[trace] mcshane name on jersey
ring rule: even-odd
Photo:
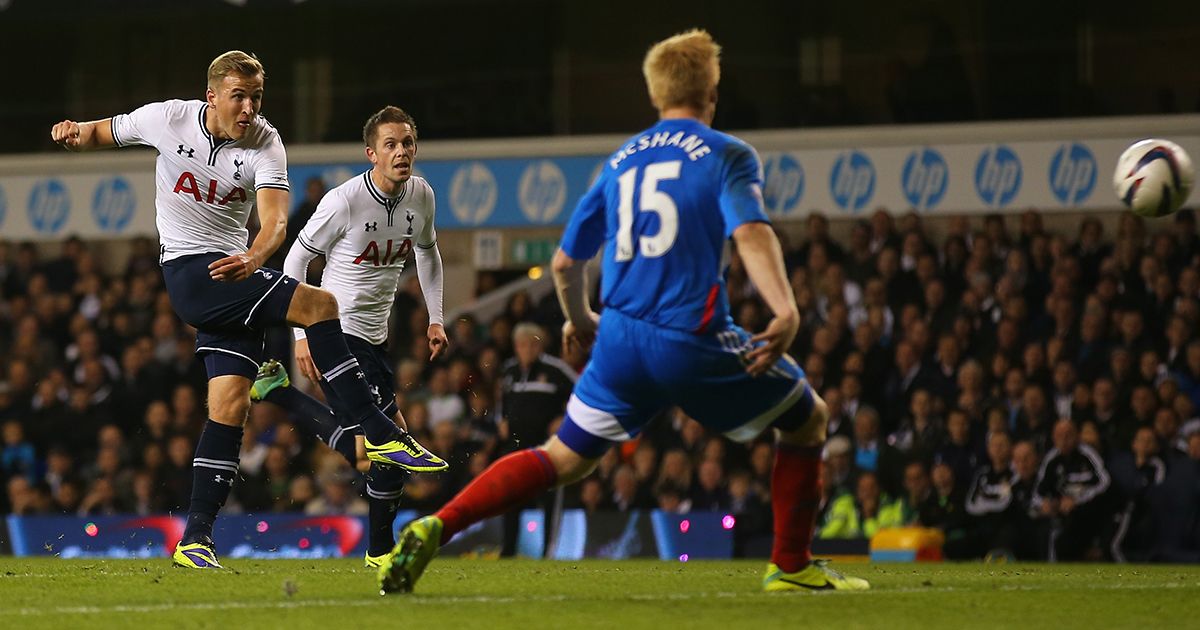
[[[684,131],[679,131],[674,134],[667,132],[659,132],[652,135],[644,135],[626,145],[611,159],[610,166],[615,169],[623,160],[636,152],[654,148],[675,146],[686,152],[689,159],[695,161],[711,153],[711,149],[704,143],[703,139],[694,134],[685,136]]]

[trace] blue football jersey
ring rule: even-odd
[[[565,230],[561,246],[566,254],[577,261],[591,259],[603,244],[601,296],[605,309],[615,309],[628,316],[671,329],[698,332],[723,330],[731,323],[725,285],[728,240],[735,229],[746,222],[769,222],[763,207],[761,167],[756,153],[748,144],[692,119],[667,119],[633,137],[608,159],[596,182],[580,201]]]

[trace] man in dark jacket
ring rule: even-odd
[[[1050,541],[1050,560],[1082,560],[1101,533],[1110,514],[1106,499],[1110,483],[1110,477],[1102,459],[1091,447],[1080,443],[1078,430],[1070,420],[1062,420],[1055,424],[1052,437],[1054,446],[1046,455],[1039,475],[1034,498],[1034,506],[1044,515],[1053,519]]]

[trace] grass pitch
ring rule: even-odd
[[[1111,565],[841,564],[840,569],[870,579],[874,590],[863,593],[812,592],[764,594],[759,589],[763,561],[695,561],[684,564],[654,561],[534,561],[436,560],[412,595],[378,596],[373,573],[356,560],[228,560],[226,572],[174,570],[167,560],[74,560],[0,558],[0,628],[195,628],[438,628],[570,628],[581,627],[682,629],[687,628],[1056,628],[1184,628],[1200,626],[1200,567]]]

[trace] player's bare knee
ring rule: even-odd
[[[322,321],[338,318],[338,307],[336,299],[333,294],[326,290],[302,284],[298,287],[288,311],[288,320],[295,324],[306,327]]]
[[[322,289],[314,291],[316,296],[314,299],[314,312],[317,322],[337,318],[338,316],[338,305],[336,299],[332,293]]]
[[[215,421],[233,426],[242,426],[248,417],[250,404],[248,394],[239,398],[232,395],[226,395],[215,396],[209,395],[209,416]]]
[[[562,443],[555,435],[540,449],[545,452],[547,457],[555,469],[557,477],[556,485],[568,485],[580,480],[588,475],[596,466],[598,459],[587,459]]]

